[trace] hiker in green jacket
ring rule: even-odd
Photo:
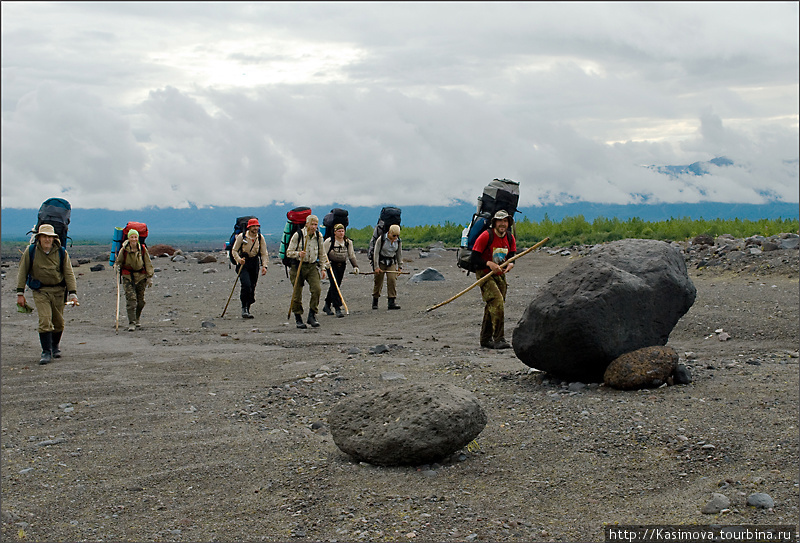
[[[19,267],[17,287],[17,305],[23,308],[28,307],[24,294],[26,285],[32,290],[34,303],[38,314],[38,330],[42,351],[39,363],[44,365],[61,356],[60,343],[65,325],[64,314],[65,302],[78,305],[76,280],[67,250],[62,248],[58,237],[52,225],[42,224],[35,235],[34,244],[23,252]]]

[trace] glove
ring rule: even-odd
[[[354,267],[353,269],[353,273],[357,275],[359,274],[359,269],[358,267]]]
[[[151,288],[153,284],[153,282],[152,278],[149,278],[147,279],[146,288]]]

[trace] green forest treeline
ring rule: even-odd
[[[576,245],[590,245],[628,238],[651,239],[666,241],[685,241],[701,234],[715,236],[729,234],[737,238],[744,238],[756,235],[768,236],[786,232],[797,233],[800,226],[798,219],[762,219],[757,221],[736,219],[717,219],[711,220],[683,218],[652,222],[645,221],[636,217],[624,220],[599,217],[589,223],[582,215],[565,218],[558,222],[552,221],[546,214],[541,221],[532,221],[525,217],[515,223],[517,241],[520,246],[530,246],[547,237],[551,238],[547,245],[565,247]],[[441,240],[448,247],[459,247],[464,225],[448,222],[443,225],[434,225],[402,227],[401,237],[406,247],[422,247]],[[347,234],[354,242],[357,247],[367,247],[375,227],[368,226],[360,229],[348,229]]]

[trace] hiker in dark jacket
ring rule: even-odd
[[[345,317],[341,311],[342,303],[342,298],[336,288],[337,283],[341,289],[348,259],[353,269],[354,273],[359,274],[359,269],[357,263],[352,240],[346,237],[345,225],[337,224],[333,226],[334,233],[333,237],[325,239],[323,246],[331,265],[331,279],[323,310],[328,315],[333,315],[332,305],[338,318]]]
[[[35,235],[33,260],[30,256],[30,249],[25,250],[20,261],[17,286],[17,304],[24,309],[28,307],[24,294],[26,283],[32,289],[34,302],[38,315],[38,330],[42,351],[39,363],[46,364],[61,356],[60,343],[65,325],[63,314],[66,302],[78,305],[76,280],[67,250],[62,248],[58,237],[52,225],[42,224]]]
[[[135,229],[131,228],[116,257],[115,266],[119,266],[120,279],[122,283],[126,299],[126,308],[129,325],[128,332],[140,327],[140,318],[145,302],[145,290],[152,286],[152,278],[154,274],[154,269],[147,249],[139,240],[140,233]]]
[[[388,309],[393,310],[401,308],[396,304],[397,290],[396,292],[397,273],[401,272],[402,266],[402,242],[400,238],[400,225],[392,225],[386,233],[378,237],[375,242],[372,265],[374,270],[373,297],[372,309],[378,309],[378,302],[382,289],[384,277],[386,275],[388,304]]]
[[[479,280],[494,270],[494,274],[481,285],[482,297],[485,303],[484,317],[481,325],[480,338],[480,345],[485,348],[496,349],[507,349],[511,347],[504,337],[504,306],[507,289],[506,272],[513,268],[514,262],[510,263],[504,268],[500,267],[505,261],[516,254],[516,244],[513,234],[509,231],[510,221],[507,211],[499,210],[493,216],[490,228],[480,234],[474,243],[471,257],[476,270],[476,276]]]
[[[231,249],[231,253],[238,266],[245,266],[239,273],[241,287],[240,296],[242,307],[242,318],[254,318],[249,309],[255,300],[255,291],[259,270],[262,276],[267,273],[268,256],[266,240],[260,232],[260,225],[257,218],[253,218],[248,221],[245,232],[238,234]]]

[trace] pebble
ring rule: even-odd
[[[382,372],[380,376],[382,381],[386,381],[405,380],[406,378],[402,373],[394,372]]]
[[[388,346],[381,344],[370,348],[370,354],[382,354],[390,351],[389,350]]]
[[[755,493],[748,496],[747,501],[747,505],[762,509],[770,509],[774,508],[775,503],[772,497],[765,493]]]
[[[702,508],[701,512],[704,514],[715,514],[720,512],[724,509],[729,508],[730,504],[730,499],[726,496],[722,494],[718,493],[712,493],[712,499]]]

